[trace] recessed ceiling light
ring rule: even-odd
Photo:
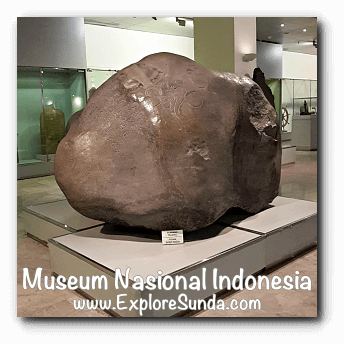
[[[308,30],[304,29],[303,28],[303,32],[306,32]]]
[[[284,27],[285,24],[281,24],[281,27]]]

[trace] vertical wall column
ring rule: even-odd
[[[245,54],[256,54],[256,17],[239,17],[235,18],[225,17],[214,17],[210,18],[202,17],[194,17],[194,55],[195,61],[212,69],[221,72],[226,72],[235,73],[239,75],[244,75],[248,73],[252,78],[253,71],[256,66],[256,59],[249,62],[242,61]]]
[[[199,63],[207,67],[220,72],[230,72],[234,73],[235,68],[234,51],[234,18],[218,18],[194,17],[194,56],[195,62]]]

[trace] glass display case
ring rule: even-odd
[[[282,135],[282,145],[286,146],[295,147],[296,150],[317,150],[317,80],[295,79],[281,79],[281,108],[280,120]]]
[[[301,115],[312,114],[317,114],[317,82],[312,80],[294,80],[294,108],[293,112],[295,116]]]
[[[94,69],[88,68],[86,72],[87,93],[87,94],[89,98],[90,90],[95,88],[97,88],[101,85],[112,76],[116,74],[117,70],[106,70]]]
[[[281,125],[282,133],[291,133],[293,124],[293,116],[312,115],[317,115],[317,80],[289,79],[281,79]]]
[[[71,116],[76,112],[84,107],[86,103],[86,93],[85,70],[54,68],[18,67],[17,70],[17,162],[19,166],[34,164],[41,164],[41,169],[38,165],[35,173],[39,175],[44,174],[44,162],[53,161],[57,146],[64,136],[64,131],[66,124]]]

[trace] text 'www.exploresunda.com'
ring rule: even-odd
[[[145,311],[156,311],[170,309],[168,310],[189,311],[214,310],[261,310],[261,304],[259,299],[252,299],[248,300],[244,299],[240,300],[232,299],[229,306],[225,306],[224,300],[220,299],[217,301],[215,293],[210,299],[206,300],[200,299],[196,300],[188,299],[187,295],[182,293],[178,296],[177,300],[171,299],[169,300],[165,299],[161,300],[152,298],[152,294],[149,294],[147,299],[125,300],[127,298],[127,294],[121,294],[117,295],[116,304],[115,306],[112,305],[112,301],[110,299],[106,300],[99,300],[95,299],[91,300],[73,300],[73,305],[75,310],[94,310],[98,308],[105,311],[121,311],[125,310],[137,312],[141,317]],[[126,303],[129,301],[130,305]]]

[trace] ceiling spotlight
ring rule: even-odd
[[[285,24],[281,24],[281,27],[284,27]]]
[[[304,29],[303,28],[303,32],[306,32],[308,30]]]

